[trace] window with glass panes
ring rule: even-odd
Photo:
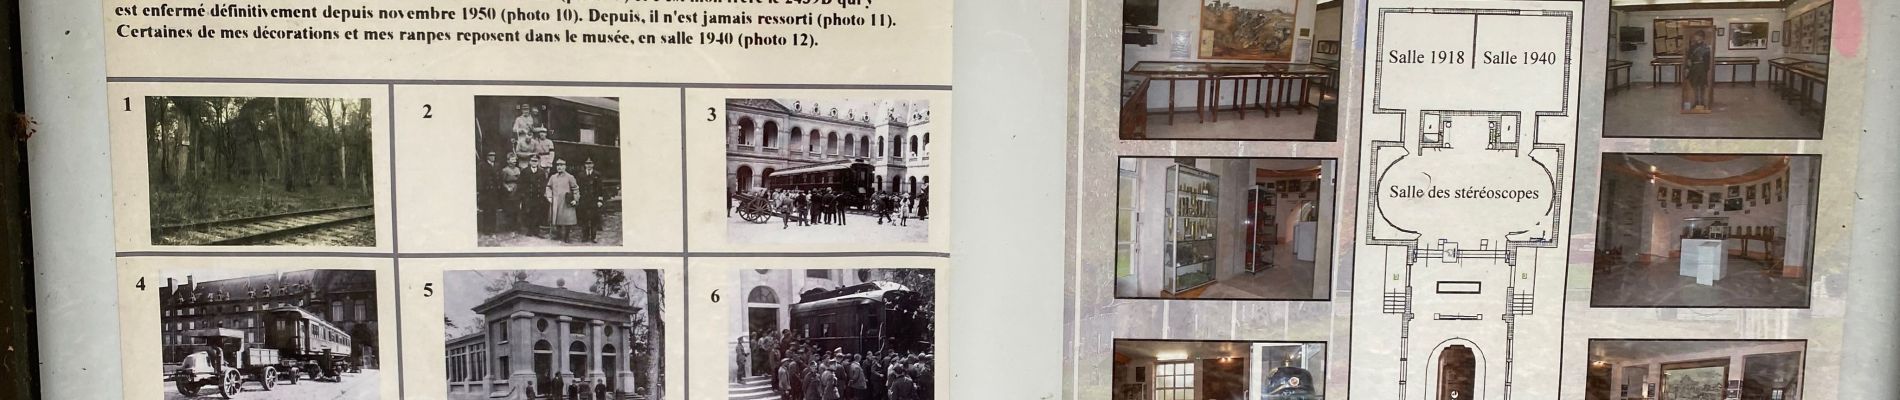
[[[1195,393],[1195,383],[1196,377],[1195,364],[1190,361],[1158,364],[1155,369],[1156,374],[1154,379],[1155,395],[1154,400],[1193,400]]]

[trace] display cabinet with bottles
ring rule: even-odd
[[[1185,165],[1169,166],[1168,179],[1169,197],[1173,199],[1167,211],[1165,258],[1166,291],[1172,295],[1213,283],[1215,279],[1215,236],[1218,193],[1218,175]]]

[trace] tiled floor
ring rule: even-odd
[[[1752,87],[1745,84],[1720,84],[1716,86],[1713,111],[1707,114],[1684,114],[1677,112],[1680,106],[1680,86],[1666,83],[1656,88],[1645,82],[1634,82],[1626,89],[1607,94],[1603,130],[1605,137],[1724,137],[1755,138],[1815,139],[1821,136],[1820,113],[1812,112],[1804,116],[1799,113],[1795,104],[1782,99],[1769,82],[1761,82]]]
[[[1779,274],[1780,270],[1764,270],[1760,262],[1738,257],[1729,257],[1729,274],[1709,285],[1697,284],[1692,277],[1678,275],[1679,259],[1661,259],[1655,262],[1631,262],[1597,267],[1593,279],[1591,302],[1593,306],[1680,307],[1806,307],[1809,293],[1807,280],[1801,277],[1789,277]]]
[[[1313,285],[1314,262],[1295,262],[1278,266],[1254,273],[1242,273],[1217,282],[1208,287],[1195,298],[1208,299],[1303,299],[1312,298]]]
[[[1248,110],[1245,120],[1240,119],[1240,112],[1223,110],[1217,123],[1210,119],[1203,123],[1195,114],[1191,106],[1184,111],[1178,109],[1174,124],[1168,125],[1166,112],[1148,115],[1148,139],[1174,139],[1282,140],[1313,140],[1315,133],[1318,111],[1311,108],[1297,114],[1291,110],[1282,110],[1280,116],[1269,117],[1258,109]]]

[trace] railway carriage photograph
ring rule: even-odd
[[[222,270],[166,271],[164,286],[158,290],[161,318],[162,357],[166,399],[222,398],[226,399],[378,399],[380,375],[375,271],[315,269],[266,272]]]
[[[795,243],[799,244],[876,243],[927,243],[931,213],[930,174],[932,130],[929,102],[882,99],[727,99],[726,104],[726,211],[728,240],[735,243]]]
[[[620,119],[618,98],[605,97],[519,96],[476,96],[475,100],[476,191],[478,243],[483,247],[612,246],[623,244],[620,160]]]
[[[445,368],[449,400],[495,399],[665,399],[664,344],[664,283],[660,269],[572,269],[550,270],[523,269],[517,270],[452,270],[444,274]]]
[[[153,96],[145,97],[151,238],[153,245],[250,245],[374,247],[376,238],[371,141],[371,102],[367,99],[311,98]]]
[[[742,269],[737,283],[744,301],[731,301],[727,367],[730,400],[801,400],[805,399],[914,400],[945,398],[937,392],[935,384],[935,271],[931,269],[885,268],[877,269]]]

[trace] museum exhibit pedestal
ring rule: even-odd
[[[1682,249],[1679,275],[1693,277],[1699,285],[1712,285],[1714,281],[1722,276],[1726,269],[1726,258],[1724,241],[1717,239],[1681,239]]]

